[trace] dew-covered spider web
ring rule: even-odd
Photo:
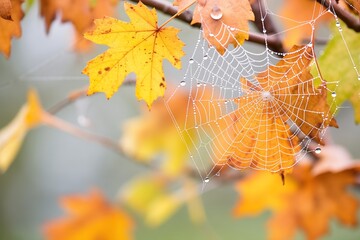
[[[213,19],[220,22],[221,26],[217,32],[211,32],[210,37],[227,50],[222,54],[204,38],[203,32],[207,26],[203,23],[194,51],[188,58],[188,65],[184,77],[166,100],[166,105],[180,135],[187,147],[191,159],[205,183],[212,177],[219,174],[222,167],[227,166],[240,170],[249,168],[274,172],[284,172],[306,156],[309,152],[320,153],[323,140],[327,127],[337,125],[333,117],[339,106],[336,106],[336,91],[328,89],[330,85],[338,86],[339,82],[325,82],[316,61],[317,43],[314,38],[318,20],[328,14],[335,21],[339,32],[342,31],[339,20],[330,7],[322,8],[314,4],[311,20],[295,22],[291,28],[282,27],[275,35],[270,35],[265,23],[269,17],[278,22],[286,17],[275,12],[267,5],[272,1],[258,1],[261,9],[261,34],[265,40],[264,47],[255,50],[251,44],[238,42],[236,47],[222,45],[231,38],[236,41],[234,32],[242,30],[225,24],[222,20],[221,8],[211,13]],[[269,39],[281,38],[290,32],[303,27],[310,28],[309,36],[304,37],[304,43],[280,53],[269,46]],[[178,104],[181,96],[186,103],[186,109],[179,109]],[[332,96],[332,103],[326,103],[327,96]],[[359,75],[353,60],[353,70]]]

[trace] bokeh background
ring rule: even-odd
[[[0,240],[29,240],[42,239],[41,227],[44,222],[63,215],[57,201],[60,196],[76,193],[85,193],[96,187],[100,188],[108,198],[113,199],[123,184],[133,177],[149,170],[119,156],[108,149],[47,127],[33,129],[28,135],[21,150],[10,169],[0,177]],[[85,55],[72,52],[73,30],[70,24],[61,24],[57,19],[48,35],[45,34],[45,27],[35,4],[27,13],[22,23],[23,35],[20,40],[13,40],[12,56],[8,61],[0,55],[0,128],[11,121],[26,100],[26,93],[30,87],[37,90],[45,108],[49,108],[75,90],[82,88],[88,84],[88,79],[80,74],[87,61],[106,48],[98,47]],[[231,211],[238,197],[231,185],[216,188],[203,194],[203,198],[208,220],[204,225],[195,225],[189,220],[186,207],[182,207],[168,222],[157,228],[148,228],[138,218],[135,234],[137,240],[165,239],[177,240],[226,239],[266,239],[266,222],[269,212],[255,218],[233,219]],[[57,116],[79,125],[84,122],[84,118],[90,120],[89,130],[116,140],[121,136],[121,125],[125,120],[140,114],[140,106],[145,104],[136,100],[134,86],[123,86],[110,101],[101,94],[85,98],[63,109]],[[341,129],[330,130],[334,141],[346,147],[354,157],[360,159],[360,126],[355,126],[352,109],[347,105],[337,118]],[[328,240],[333,239],[356,240],[360,239],[360,228],[348,229],[339,226],[337,222],[332,221],[331,234],[323,238]],[[184,59],[189,58],[198,35],[198,30],[181,23],[172,23],[183,30],[179,35],[186,44],[185,51],[188,55]],[[165,63],[168,81],[179,82],[182,74]],[[120,2],[119,17],[126,19]],[[304,239],[299,232],[297,239]],[[250,47],[259,48],[255,45]]]

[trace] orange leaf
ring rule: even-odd
[[[0,0],[0,17],[7,20],[11,20],[11,12],[12,8],[11,1],[9,0]]]
[[[291,48],[295,44],[300,44],[304,40],[310,40],[313,31],[315,30],[318,25],[323,23],[327,23],[333,18],[332,14],[327,12],[325,8],[316,1],[302,0],[284,0],[281,6],[280,15],[282,16],[280,19],[284,25],[286,30],[284,37],[284,46],[287,48]],[[314,25],[310,24],[312,20]],[[312,28],[314,26],[314,30]]]
[[[321,143],[320,132],[328,126],[337,126],[336,121],[333,119],[326,101],[326,89],[322,87],[315,89],[313,85],[314,78],[308,70],[313,58],[312,49],[307,47],[294,46],[286,56],[274,66],[270,66],[267,70],[257,76],[258,85],[253,84],[249,80],[241,79],[243,89],[246,94],[236,99],[231,100],[239,105],[238,109],[225,116],[219,121],[224,127],[214,142],[215,150],[215,158],[219,165],[228,164],[237,169],[242,169],[250,167],[257,169],[263,169],[275,172],[290,169],[294,164],[301,148],[300,140],[296,133],[291,128],[295,124],[302,133],[314,140]]]
[[[132,235],[133,223],[129,216],[115,206],[107,202],[102,194],[98,191],[91,191],[88,196],[80,196],[78,195],[68,196],[61,199],[61,204],[67,212],[69,216],[46,223],[44,229],[46,239],[53,240],[87,240],[98,239],[107,240],[132,239]]]
[[[22,0],[12,0],[10,1],[0,2],[0,8],[6,7],[8,3],[5,2],[11,2],[12,9],[11,10],[11,20],[5,20],[10,18],[3,17],[7,14],[6,13],[2,13],[0,14],[5,14],[0,17],[0,52],[1,52],[7,57],[11,56],[10,55],[11,47],[11,40],[13,37],[17,37],[17,38],[21,36],[21,29],[20,22],[23,17],[23,12],[21,8]],[[8,12],[9,8],[6,8],[6,12]],[[1,4],[4,4],[3,7]]]
[[[85,32],[89,30],[93,25],[93,20],[97,18],[101,18],[105,16],[113,16],[114,14],[115,8],[118,2],[117,0],[99,0],[95,1],[89,0],[41,0],[40,10],[41,14],[45,19],[46,27],[47,32],[49,32],[51,24],[55,20],[57,12],[61,14],[62,18],[61,17],[62,22],[71,22],[75,28],[77,33],[76,38],[75,50],[83,51],[89,49],[89,41],[85,40],[82,36]]]
[[[272,209],[273,215],[268,223],[269,239],[280,240],[285,240],[292,239],[297,229],[302,229],[305,233],[308,239],[317,239],[328,232],[329,224],[332,217],[337,218],[343,224],[349,226],[355,226],[357,222],[357,212],[359,205],[358,200],[351,194],[347,190],[349,186],[356,183],[356,179],[360,171],[359,164],[354,164],[353,168],[347,168],[335,173],[331,172],[324,172],[318,175],[312,175],[312,166],[307,164],[297,165],[294,169],[294,173],[287,175],[286,183],[284,187],[277,181],[271,180],[270,175],[262,172],[257,172],[244,180],[239,182],[236,187],[242,197],[235,207],[234,212],[237,216],[242,216],[252,214],[256,214],[267,209]],[[253,205],[261,202],[260,207],[252,208]],[[274,178],[280,178],[277,176],[271,176]]]
[[[229,0],[225,1],[211,0],[197,0],[197,4],[193,16],[192,24],[201,23],[204,33],[204,38],[206,38],[211,45],[215,46],[220,53],[223,53],[229,44],[233,44],[235,46],[242,43],[249,38],[249,31],[248,20],[254,20],[254,16],[250,5],[249,0]],[[180,10],[185,8],[191,4],[195,0],[175,0],[173,5],[179,6]],[[217,37],[218,35],[222,37]]]

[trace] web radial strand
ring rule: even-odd
[[[201,30],[193,54],[188,59],[188,66],[184,76],[170,96],[165,100],[169,113],[172,117],[179,133],[187,147],[189,155],[202,178],[207,180],[213,176],[224,166],[229,166],[239,170],[250,168],[275,172],[283,171],[292,167],[305,156],[309,145],[321,143],[326,127],[330,125],[333,114],[327,107],[326,112],[316,107],[310,99],[319,98],[329,91],[323,83],[320,72],[314,61],[313,42],[310,36],[308,44],[286,53],[271,51],[266,43],[264,50],[253,51],[247,44],[227,47],[226,51],[221,55],[204,37]],[[237,30],[223,23],[217,32],[210,34],[220,45],[230,38],[235,38],[233,32]],[[328,9],[320,10],[314,7],[312,20],[304,22],[299,22],[298,26],[307,25],[312,26],[324,14],[329,13]],[[273,18],[283,18],[276,14],[265,5],[265,12],[261,12],[262,23],[269,15]],[[182,109],[177,108],[175,99],[181,95],[185,95],[186,108]],[[317,124],[309,120],[309,116],[321,119]],[[267,40],[267,31],[263,23],[263,33]],[[284,29],[280,34],[285,33],[293,29]],[[313,69],[310,76],[308,69]]]

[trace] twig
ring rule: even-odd
[[[267,40],[262,34],[254,33],[249,33],[249,39],[248,41],[263,45],[267,42],[269,49],[270,47],[273,51],[280,52],[284,52],[281,41],[279,41],[278,37],[270,34],[267,36]],[[165,14],[172,16],[176,14],[178,10],[176,7],[172,6],[169,2],[162,0],[142,0],[142,4],[143,3],[148,6],[153,7],[158,10],[164,13]],[[191,24],[193,14],[191,10],[187,10],[184,12],[179,16],[176,18],[178,19],[189,24]],[[191,26],[199,28],[200,26],[201,25],[197,24]],[[140,2],[137,0],[130,0],[134,2]]]
[[[348,28],[352,29],[356,32],[360,32],[360,19],[354,15],[344,9],[336,3],[333,3],[333,1],[327,2],[329,1],[319,0],[315,0],[319,3],[328,9],[346,24]]]

